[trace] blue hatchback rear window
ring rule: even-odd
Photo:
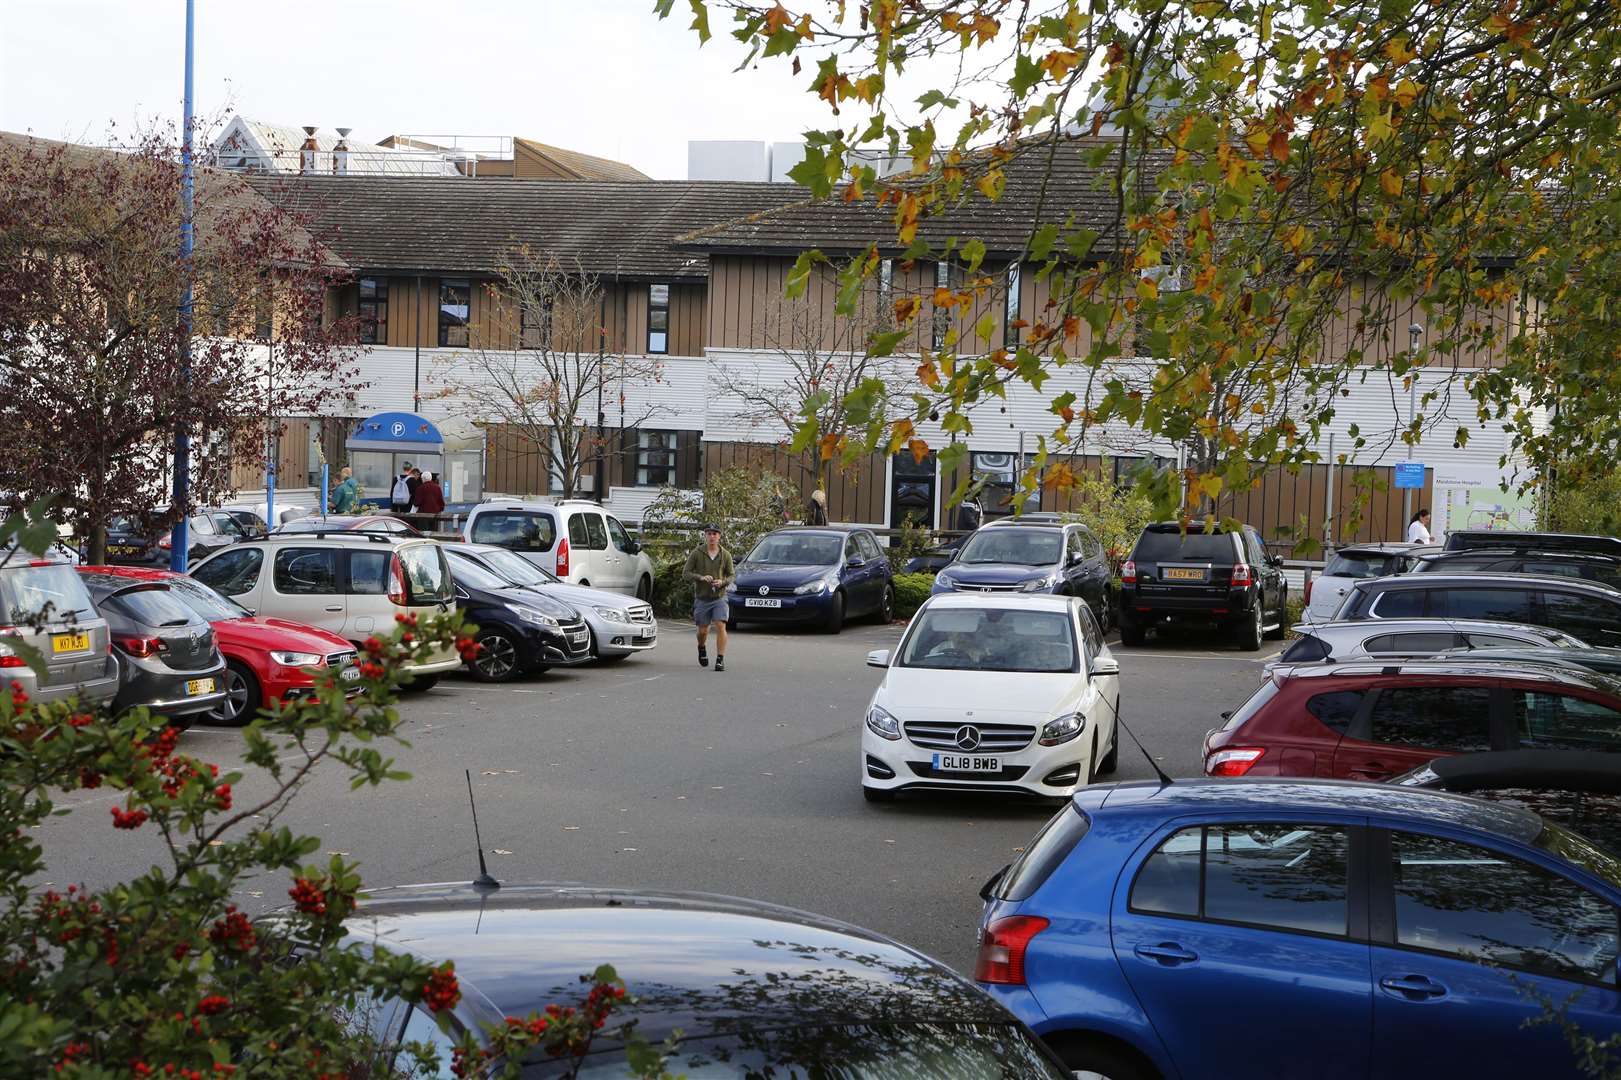
[[[1090,819],[1072,803],[1056,813],[1044,826],[1020,858],[1013,863],[997,885],[996,896],[1006,901],[1022,901],[1033,895],[1090,830]]]

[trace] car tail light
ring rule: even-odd
[[[133,637],[117,637],[116,642],[129,655],[140,658],[149,657],[167,651],[167,645],[162,639],[154,637]]]
[[[1311,599],[1315,579],[1308,577],[1305,583],[1303,593],[1303,603],[1309,606]]]
[[[1121,571],[1121,581],[1125,584],[1135,584],[1137,580],[1137,573],[1135,562],[1128,559],[1123,563]]]
[[[390,558],[388,582],[388,598],[391,603],[401,606],[406,606],[408,597],[402,561],[397,553]]]
[[[570,568],[569,559],[569,541],[565,538],[559,538],[557,546],[556,565],[555,574],[559,577],[567,577]]]
[[[1245,747],[1241,748],[1225,748],[1210,754],[1205,763],[1206,775],[1232,777],[1245,775],[1265,753],[1264,748]]]
[[[21,657],[8,653],[0,656],[0,668],[16,668],[27,667],[26,662]]]
[[[1041,917],[1019,915],[998,918],[983,929],[973,977],[976,981],[1004,985],[1026,985],[1024,962],[1029,943],[1038,934],[1049,926],[1049,920]]]
[[[1251,566],[1240,563],[1233,566],[1231,581],[1232,586],[1248,586],[1252,584],[1254,579]]]
[[[171,534],[165,533],[158,539],[156,543],[158,547],[164,550],[171,550]]]

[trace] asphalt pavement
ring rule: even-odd
[[[455,676],[401,703],[402,733],[412,746],[392,751],[412,780],[354,792],[335,767],[318,770],[280,820],[322,838],[324,850],[358,859],[367,886],[469,880],[478,869],[464,770],[471,770],[490,873],[506,882],[575,881],[613,886],[715,892],[758,898],[838,917],[892,936],[971,972],[981,883],[1019,852],[1053,810],[1045,806],[980,797],[907,796],[890,805],[868,805],[860,794],[859,724],[882,672],[864,666],[866,652],[895,645],[902,626],[850,626],[842,635],[743,629],[733,635],[724,674],[698,667],[690,627],[666,622],[657,649],[616,664],[560,670],[498,687]],[[1276,643],[1252,655],[1190,637],[1132,649],[1113,646],[1122,663],[1122,717],[1164,770],[1174,776],[1198,775],[1202,734],[1248,697]],[[107,810],[119,796],[104,789],[62,799],[75,812],[44,825],[52,884],[97,883],[134,875],[164,853],[151,829],[113,835]],[[240,734],[232,729],[192,728],[182,739],[182,749],[228,768],[239,758]],[[263,911],[286,903],[285,880],[248,882],[241,899],[248,910]],[[1152,778],[1145,756],[1123,741],[1117,780]],[[248,806],[266,790],[263,780],[250,776],[237,789],[237,806]]]

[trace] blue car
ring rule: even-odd
[[[1563,1007],[1567,1020],[1598,1041],[1621,1033],[1621,997],[1617,984],[1617,913],[1621,900],[1621,860],[1524,809],[1455,795],[1354,782],[1262,779],[1136,783],[1084,789],[1046,825],[1021,858],[987,883],[976,979],[1046,1040],[1070,1068],[1121,1080],[1161,1077],[1472,1078],[1586,1076],[1558,1024],[1528,1024]]]
[[[743,561],[736,565],[736,578],[728,591],[729,627],[734,628],[741,622],[784,623],[812,623],[837,634],[848,617],[869,616],[885,624],[893,619],[894,593],[890,561],[871,530],[833,527],[804,527],[777,530],[761,538]]]
[[[955,557],[938,571],[931,591],[935,594],[955,592],[1044,593],[1083,597],[1106,632],[1112,626],[1112,571],[1102,544],[1084,524],[1063,521],[1057,514],[1039,513],[997,520],[980,527],[963,541]]]

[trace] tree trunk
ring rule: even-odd
[[[105,522],[101,520],[95,520],[89,530],[88,544],[84,557],[85,562],[91,565],[104,565],[106,561],[106,537],[107,531]]]

